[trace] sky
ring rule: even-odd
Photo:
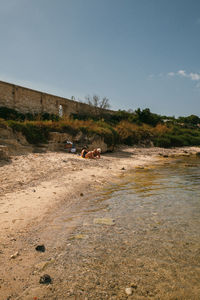
[[[193,114],[200,116],[200,0],[0,0],[0,80],[16,84],[68,98],[74,96],[76,100],[85,101],[85,96],[97,94],[100,98],[107,97],[113,110],[143,109],[148,108],[155,113],[168,116],[187,116]]]

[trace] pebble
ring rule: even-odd
[[[41,252],[45,252],[45,246],[43,245],[39,245],[37,246],[36,246],[35,250]]]
[[[44,275],[40,277],[39,283],[42,284],[48,284],[52,283],[52,279],[51,278],[48,274],[44,274]]]
[[[96,218],[93,220],[94,224],[110,225],[113,226],[111,225],[115,225],[115,220],[110,218]]]
[[[16,252],[12,255],[10,257],[11,259],[15,259],[18,255],[19,257],[19,252],[18,251]]]
[[[125,292],[128,296],[132,295],[133,291],[133,290],[130,286],[129,288],[125,288]]]

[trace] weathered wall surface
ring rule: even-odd
[[[94,109],[90,106],[86,104],[49,94],[27,88],[12,84],[0,81],[0,106],[3,106],[17,110],[23,113],[41,113],[45,112],[52,113],[58,115],[59,113],[59,106],[62,104],[63,116],[68,116],[73,113],[93,113]]]

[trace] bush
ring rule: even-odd
[[[51,120],[45,121],[41,120],[33,121],[4,120],[12,114],[16,117],[23,117],[16,114],[16,111],[10,110],[1,110],[4,115],[4,119],[0,120],[0,125],[4,126],[8,125],[16,131],[20,131],[25,135],[28,142],[32,144],[47,143],[49,136],[49,132],[53,131],[70,134],[74,137],[80,132],[90,137],[91,136],[96,135],[103,138],[108,146],[119,144],[125,144],[131,146],[141,144],[146,144],[153,140],[154,145],[160,147],[178,147],[185,146],[200,145],[200,131],[198,128],[194,129],[188,129],[175,125],[166,126],[165,124],[158,124],[154,127],[147,124],[138,125],[138,124],[125,120],[121,120],[120,122],[113,124],[113,121],[117,115],[118,120],[127,116],[131,118],[134,117],[134,113],[124,112],[119,112],[114,117],[109,119],[109,122],[102,119],[97,121],[91,120],[83,120],[66,118],[59,120]],[[54,117],[53,115],[45,114],[41,117],[50,119]],[[31,114],[27,117],[31,118]],[[39,120],[41,116],[38,115]]]
[[[146,140],[151,141],[153,136],[151,131],[151,127],[147,125],[140,126],[126,121],[122,121],[116,126],[116,130],[119,136],[119,140],[120,142],[130,146],[145,142]]]
[[[25,115],[21,113],[20,113],[17,111],[16,110],[5,107],[0,107],[0,118],[4,119],[5,120],[21,120],[21,121],[25,120]]]
[[[35,114],[27,113],[24,114],[19,112],[14,109],[12,109],[5,107],[0,107],[0,118],[4,119],[5,120],[26,121],[24,120],[35,121],[41,120],[43,121],[48,120],[57,121],[60,119],[59,116],[45,112],[44,112],[40,114],[36,113]]]
[[[169,137],[159,137],[155,138],[153,142],[154,142],[154,146],[157,147],[170,148],[171,146],[171,141]]]
[[[74,120],[70,119],[60,121],[56,122],[50,121],[27,121],[23,122],[15,121],[7,121],[7,124],[15,131],[20,131],[26,138],[28,142],[32,144],[47,143],[49,136],[49,132],[55,131],[63,133],[68,133],[72,135],[72,136],[76,136],[80,131],[89,136],[96,135],[102,137],[108,146],[115,145],[118,141],[118,135],[115,129],[109,125],[103,122],[85,121]]]
[[[49,128],[43,124],[39,124],[36,122],[26,121],[28,122],[9,121],[8,123],[11,128],[15,131],[20,131],[26,137],[27,141],[31,144],[35,144],[46,143],[48,142]]]

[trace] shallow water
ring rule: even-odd
[[[70,208],[64,205],[46,222],[46,227],[34,229],[33,237],[38,231],[40,241],[44,241],[45,245],[48,249],[45,253],[47,260],[52,262],[45,269],[45,273],[50,274],[53,279],[53,287],[38,290],[42,299],[71,299],[75,300],[100,299],[130,299],[139,300],[148,299],[195,300],[200,299],[200,157],[184,157],[176,160],[168,159],[162,160],[155,165],[143,168],[137,168],[129,172],[122,173],[117,182],[110,184],[103,191],[99,190],[95,197],[88,196],[80,197],[79,203]],[[27,298],[19,299],[33,299],[37,285],[37,272],[35,277],[31,277],[32,285],[27,291]],[[127,296],[125,288],[131,288],[131,295]]]
[[[187,226],[187,234],[197,234],[197,238],[199,238],[200,229],[199,225],[200,217],[200,159],[195,157],[170,161],[169,164],[134,170],[121,178],[121,184],[110,187],[98,200],[103,201],[103,205],[107,204],[109,211],[113,218],[124,220],[124,224],[127,223],[131,228],[141,227],[139,219],[149,226],[156,222],[162,222],[166,226],[175,223],[180,226],[184,224]],[[136,218],[137,222],[133,219]]]
[[[63,231],[73,225],[75,226],[67,239],[64,249],[61,253],[60,263],[65,271],[58,274],[61,282],[65,282],[65,284],[60,283],[53,293],[60,299],[64,297],[71,299],[127,299],[125,288],[132,287],[132,294],[129,299],[200,299],[200,159],[196,157],[187,157],[175,160],[168,159],[155,166],[135,169],[122,175],[117,183],[110,185],[94,199],[88,201],[80,207],[75,208],[72,218],[64,218],[65,212],[54,222],[62,225]],[[79,223],[74,222],[79,218]],[[64,238],[63,234],[60,239]]]

